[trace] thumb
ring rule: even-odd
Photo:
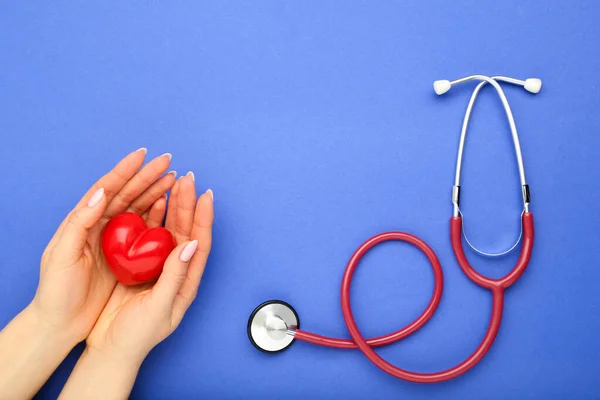
[[[61,237],[58,246],[65,249],[67,257],[72,258],[80,258],[87,240],[89,231],[98,221],[101,217],[107,205],[107,201],[103,188],[100,188],[91,196],[87,204],[78,207],[69,214]]]
[[[170,254],[166,261],[162,272],[152,291],[153,297],[166,305],[170,308],[179,290],[185,281],[187,276],[187,271],[189,262],[198,247],[198,240],[193,240],[179,245]]]

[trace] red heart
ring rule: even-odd
[[[161,273],[166,259],[175,247],[175,242],[173,236],[169,230],[159,227],[148,229],[142,217],[134,213],[126,212],[116,216],[109,221],[102,232],[101,243],[105,259],[119,282],[125,285],[135,285],[157,279]]]

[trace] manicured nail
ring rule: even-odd
[[[183,262],[187,262],[191,259],[195,252],[198,246],[198,242],[197,240],[193,240],[185,246],[180,255],[180,260]]]
[[[189,171],[186,175],[191,177],[194,182],[195,182],[195,176],[193,172],[191,171]]]
[[[147,153],[147,148],[143,147],[139,149],[134,152],[142,152],[145,156]]]
[[[166,193],[162,195],[164,196],[163,197],[165,200],[166,202],[168,199],[168,194]]]
[[[175,171],[171,171],[166,174],[174,175],[173,176],[175,179],[177,176],[177,172]]]
[[[214,195],[212,189],[208,189],[206,192],[210,197],[211,201],[214,202]]]
[[[172,154],[170,153],[165,153],[160,156],[161,157],[167,157],[170,161],[172,157]]]
[[[100,188],[93,194],[87,204],[89,208],[96,206],[102,199],[104,195],[104,189],[102,188]]]

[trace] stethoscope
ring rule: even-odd
[[[524,272],[530,260],[534,238],[533,215],[529,210],[530,196],[529,186],[526,182],[521,150],[515,122],[506,97],[498,82],[505,82],[522,86],[531,93],[538,93],[541,88],[541,80],[534,78],[521,80],[500,76],[489,77],[481,75],[473,75],[452,81],[442,80],[434,82],[434,90],[439,96],[445,93],[453,86],[473,80],[481,81],[472,94],[464,116],[459,145],[455,181],[452,191],[453,215],[450,221],[450,234],[453,251],[462,270],[470,280],[492,293],[492,314],[486,334],[479,346],[465,361],[451,368],[436,373],[421,373],[404,370],[391,364],[378,355],[373,348],[390,344],[409,336],[420,328],[432,317],[441,299],[443,288],[443,275],[440,263],[435,253],[424,241],[413,235],[401,232],[387,232],[376,235],[362,244],[350,258],[343,276],[341,288],[341,305],[344,319],[352,340],[327,337],[301,330],[298,316],[295,310],[286,302],[274,300],[260,304],[250,315],[247,328],[250,341],[259,350],[269,353],[275,353],[285,350],[297,339],[306,342],[329,347],[351,349],[358,348],[373,363],[388,374],[404,380],[420,383],[434,383],[449,380],[463,374],[477,364],[491,348],[499,329],[503,311],[504,291],[516,282]],[[486,253],[475,248],[464,234],[460,204],[460,178],[465,139],[472,109],[481,88],[488,83],[494,87],[503,105],[511,130],[519,171],[523,203],[521,233],[515,245],[501,253]],[[414,245],[426,255],[433,269],[435,281],[433,296],[423,313],[411,323],[397,331],[383,336],[367,339],[362,336],[353,317],[350,298],[350,290],[353,275],[362,257],[376,245],[388,241],[403,241]],[[463,250],[461,233],[472,248],[480,254],[491,256],[503,255],[514,249],[521,239],[523,240],[520,256],[512,271],[502,278],[492,279],[479,274],[470,265]]]

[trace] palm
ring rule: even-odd
[[[147,334],[159,336],[164,339],[170,332],[157,332],[156,327],[148,326],[158,322],[151,318],[157,314],[150,312],[149,300],[154,282],[139,285],[129,286],[117,283],[104,309],[87,340],[88,345],[93,347],[110,346],[129,341],[131,337],[130,332],[134,330]],[[107,268],[104,258],[101,254],[96,264],[102,267]],[[180,239],[171,231],[176,239],[176,243],[180,245]],[[131,346],[125,345],[121,351],[126,350]],[[172,194],[171,201],[177,201]],[[135,338],[136,342],[140,338]]]
[[[87,345],[95,348],[118,347],[121,354],[135,347],[136,342],[140,341],[139,337],[132,336],[130,332],[135,331],[147,335],[161,335],[154,326],[154,321],[150,321],[145,317],[156,315],[149,312],[148,305],[152,284],[146,284],[129,287],[118,283],[113,292],[105,308],[87,339]],[[167,331],[164,336],[169,335]]]
[[[92,326],[114,287],[115,281],[102,256],[99,237],[102,227],[99,222],[91,231],[80,257],[65,264],[60,249],[60,242],[49,246],[42,260],[41,282],[36,299],[45,314],[57,317],[50,323],[59,326],[65,321],[70,321],[71,327],[78,337],[84,337]],[[54,268],[55,265],[62,265],[64,268]]]
[[[72,269],[74,276],[67,281],[75,287],[82,285],[74,294],[72,298],[77,299],[81,302],[82,308],[80,313],[81,317],[81,324],[86,327],[91,327],[95,321],[97,316],[102,310],[115,286],[116,280],[109,267],[102,253],[101,246],[101,232],[107,221],[101,220],[90,232],[88,239],[78,266]]]

